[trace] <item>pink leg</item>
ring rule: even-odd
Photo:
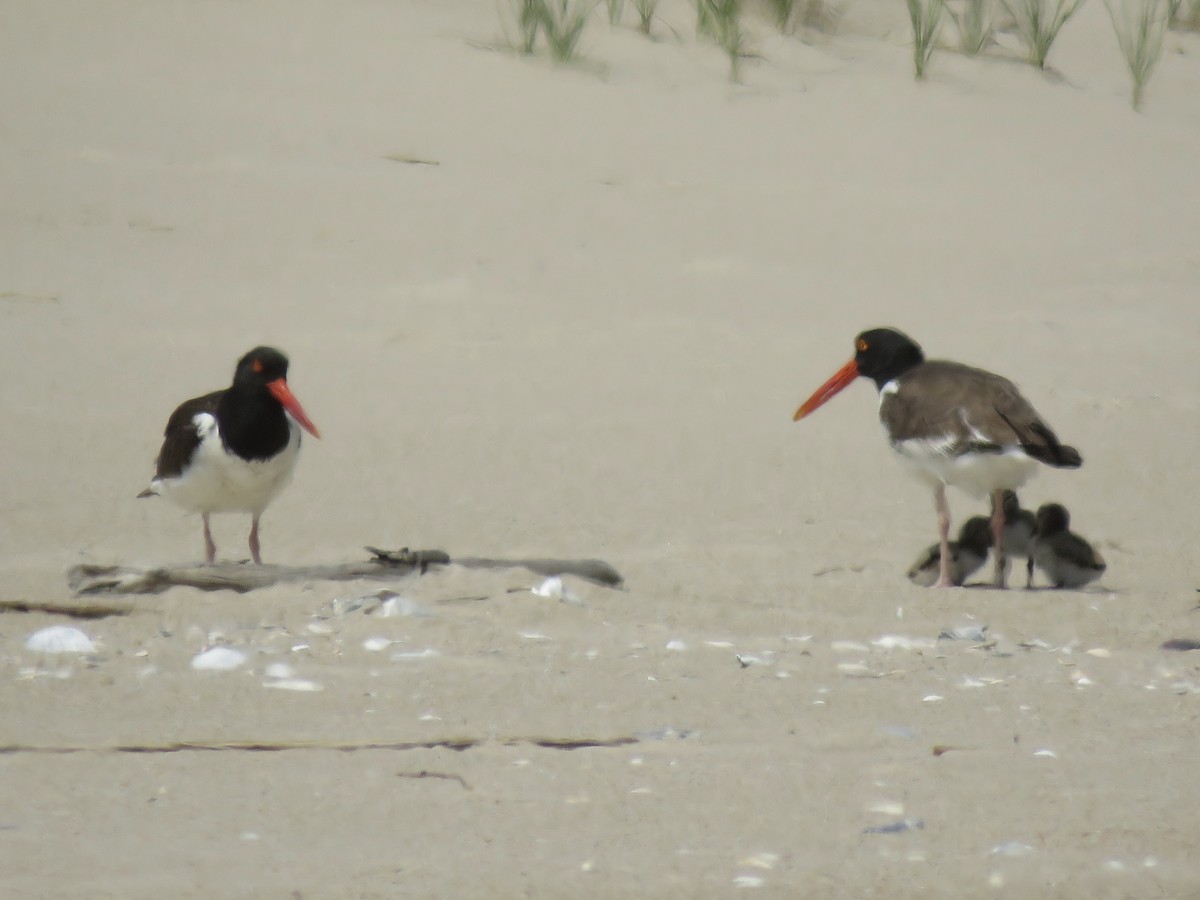
[[[954,587],[951,572],[951,557],[949,546],[950,511],[945,494],[945,486],[939,484],[935,490],[935,505],[937,513],[940,541],[940,554],[939,577],[934,587]]]
[[[203,528],[206,550],[206,559],[207,563],[212,564],[215,560],[216,547],[211,534],[209,518],[209,513],[202,513]]]
[[[260,548],[258,532],[259,526],[259,514],[254,514],[252,520],[252,525],[249,537],[249,546],[253,562],[256,564],[261,564]]]
[[[1003,530],[1005,522],[1001,490],[995,490],[992,499],[993,510],[991,523],[993,536],[994,554],[994,586],[1001,588],[1006,588],[1006,578],[1007,560],[1005,556],[1003,545]]]

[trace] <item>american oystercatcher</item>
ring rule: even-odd
[[[1004,511],[1001,491],[1018,489],[1033,473],[1038,462],[1061,468],[1078,468],[1083,461],[1076,449],[1062,444],[1012,382],[995,374],[954,362],[926,359],[919,345],[898,330],[883,328],[865,331],[855,338],[856,355],[795,411],[794,420],[804,418],[861,376],[874,380],[880,395],[879,415],[892,447],[920,478],[933,487],[940,534],[940,570],[936,587],[953,587],[949,541],[950,512],[945,495],[945,485],[955,485],[980,498],[990,495],[993,503],[992,528],[995,557],[995,584],[1003,587],[1006,562],[1003,549]]]
[[[231,387],[184,402],[171,414],[164,433],[165,439],[157,459],[155,477],[139,497],[159,495],[202,516],[207,562],[213,563],[216,551],[209,525],[210,514],[218,512],[244,512],[253,515],[248,544],[254,563],[261,564],[258,530],[260,515],[291,480],[301,441],[300,427],[319,438],[319,433],[287,385],[288,360],[280,351],[269,347],[256,347],[238,361]]]
[[[951,559],[951,582],[958,587],[971,575],[985,564],[991,541],[991,521],[985,516],[973,516],[962,525],[957,541],[950,541],[948,545]],[[935,543],[925,550],[917,559],[907,573],[909,580],[923,587],[932,587],[940,576],[941,544]]]
[[[1032,584],[1033,569],[1036,564],[1055,588],[1080,588],[1096,580],[1106,571],[1106,564],[1102,556],[1083,538],[1069,530],[1070,518],[1067,509],[1057,502],[1041,505],[1036,514],[1036,523],[1031,552],[1027,566],[1027,587]]]

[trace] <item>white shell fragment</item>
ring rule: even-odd
[[[761,852],[752,854],[739,860],[737,865],[768,870],[772,870],[781,858],[778,854],[767,852]]]
[[[430,648],[422,649],[424,650],[411,652],[403,651],[394,652],[390,654],[390,659],[393,661],[428,658],[439,656],[441,654],[436,649]]]
[[[246,654],[240,651],[229,647],[217,646],[204,651],[193,658],[191,665],[192,669],[210,671],[227,671],[235,669],[244,664],[247,658]]]
[[[739,875],[733,878],[733,885],[740,888],[755,888],[760,887],[766,882],[762,877],[751,875]]]
[[[939,640],[960,640],[981,643],[987,640],[986,633],[989,626],[985,624],[970,624],[941,631],[939,635]]]
[[[902,635],[884,635],[870,643],[875,647],[886,650],[915,650],[932,649],[936,642],[928,639],[907,637]]]
[[[581,598],[567,587],[560,576],[552,576],[547,578],[538,585],[530,589],[534,595],[549,599],[555,599],[575,605],[582,605]]]
[[[308,680],[297,678],[282,678],[262,683],[263,687],[301,692],[317,692],[323,690],[323,686],[318,683]]]
[[[265,670],[264,675],[269,678],[284,679],[294,677],[296,673],[293,667],[283,662],[275,662],[268,665]]]
[[[88,636],[79,629],[67,626],[51,626],[31,634],[24,644],[27,650],[48,654],[71,653],[84,653],[88,654],[96,652],[96,647]]]
[[[370,652],[376,652],[384,650],[394,642],[390,639],[377,636],[367,638],[363,642],[363,648]]]

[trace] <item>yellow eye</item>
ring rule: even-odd
[[[869,348],[868,342],[860,338],[857,342],[856,347],[858,352],[866,352]]]

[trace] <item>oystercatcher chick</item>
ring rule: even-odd
[[[1011,490],[1003,490],[1001,494],[1004,523],[1003,530],[1003,547],[1007,558],[1018,557],[1027,560],[1031,551],[1035,520],[1034,512],[1021,507],[1016,492]]]
[[[259,521],[263,512],[291,480],[301,443],[301,427],[316,437],[320,435],[287,384],[288,359],[277,349],[259,346],[239,359],[231,387],[183,402],[169,418],[164,434],[165,438],[157,460],[155,477],[139,497],[161,496],[202,517],[207,563],[214,562],[216,551],[209,524],[211,513],[242,512],[253,516],[248,544],[253,562],[260,565]]]
[[[1034,566],[1040,569],[1055,588],[1080,588],[1097,580],[1106,570],[1105,560],[1085,539],[1069,530],[1070,518],[1067,509],[1057,502],[1041,505],[1036,514],[1036,523],[1031,552],[1027,565],[1027,587],[1031,586]]]
[[[1005,586],[1003,490],[1016,490],[1033,474],[1038,462],[1060,468],[1078,468],[1083,462],[1077,450],[1063,444],[1011,381],[995,374],[954,362],[926,359],[920,345],[904,334],[889,327],[865,331],[855,338],[855,355],[795,411],[794,421],[806,417],[862,375],[875,382],[880,398],[879,415],[892,448],[916,475],[933,488],[938,519],[940,560],[938,587],[954,586],[949,542],[950,512],[944,488],[952,484],[980,498],[990,495],[993,502],[992,530],[995,553],[995,585]]]
[[[951,580],[954,585],[961,586],[970,576],[985,564],[991,541],[991,527],[989,517],[975,516],[968,519],[963,525],[956,540],[948,543],[951,562]],[[940,574],[941,551],[939,543],[935,543],[925,550],[907,572],[908,578],[921,587],[933,587]]]

